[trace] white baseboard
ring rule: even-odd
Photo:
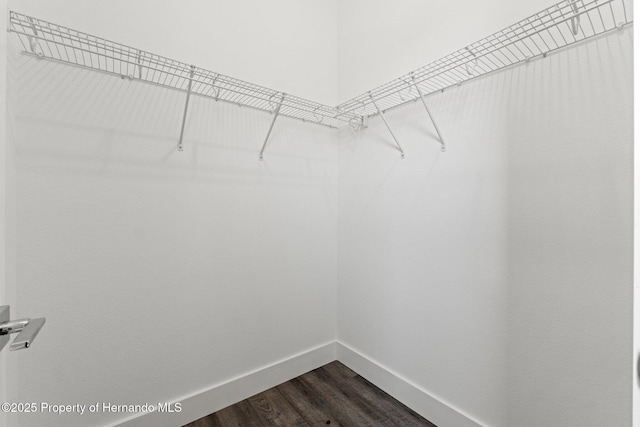
[[[136,415],[120,421],[111,427],[177,427],[182,426],[291,379],[336,360],[336,343],[332,342],[293,356],[233,379],[181,398],[174,401],[181,403],[181,411],[177,413],[164,413],[152,412]]]
[[[428,393],[428,392],[361,353],[340,342],[331,342],[272,364],[225,382],[180,398],[174,402],[181,404],[181,412],[165,413],[154,412],[133,415],[108,427],[179,427],[317,368],[333,361],[338,360],[401,402],[440,427],[482,427],[480,423],[474,420],[468,415]]]
[[[433,396],[423,389],[366,356],[340,342],[336,343],[337,359],[339,361],[399,401],[440,427],[479,427],[483,425],[461,411]]]

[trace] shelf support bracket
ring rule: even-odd
[[[393,131],[389,125],[384,114],[377,104],[374,99],[370,94],[369,96],[378,113],[382,119],[389,132],[393,138],[401,154],[401,159],[405,159],[405,154],[403,149],[401,145],[395,135]]]
[[[576,5],[577,0],[573,0],[570,5],[571,5],[572,11],[574,12],[575,16],[570,18],[573,35],[578,35],[580,28],[580,17],[579,10],[577,4]]]
[[[180,136],[178,144],[178,151],[183,151],[183,139],[186,120],[189,103],[192,87],[193,78],[195,73],[195,66],[192,64],[191,68],[186,98],[181,129]]]
[[[285,96],[284,92],[281,97],[280,101],[277,105],[274,111],[274,116],[273,118],[260,152],[259,156],[259,160],[262,161],[263,159],[263,154],[267,144],[273,128],[280,111],[280,109],[284,100]]]
[[[432,122],[440,140],[441,148],[441,152],[446,152],[446,145],[444,140],[435,120],[434,119],[425,101],[423,93],[420,88],[418,84],[415,82],[415,78],[412,77],[414,86],[416,87],[420,99],[431,121]]]
[[[27,36],[31,52],[38,56],[40,58],[44,57],[44,52],[38,40],[39,36],[38,32],[32,18],[30,17],[26,17],[30,23],[31,28],[35,36]],[[9,21],[8,28],[11,28]],[[10,21],[10,14],[9,19]]]
[[[143,51],[139,50],[137,52],[137,60],[138,78],[141,79],[142,79],[142,52]]]

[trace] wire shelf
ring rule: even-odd
[[[207,70],[52,23],[22,14],[10,11],[10,30],[16,34],[26,52],[44,58],[117,75],[123,78],[135,79],[187,92],[191,83],[191,93],[271,112],[281,103],[279,114],[334,128],[362,119],[352,113],[339,111],[332,107]]]
[[[45,58],[117,75],[123,78],[135,79],[257,109],[290,117],[334,128],[350,125],[358,129],[364,122],[364,118],[462,83],[466,81],[534,58],[619,28],[633,22],[623,0],[563,0],[563,1],[472,44],[334,107],[328,106],[164,57],[12,11],[10,13],[10,31],[16,33],[26,53]]]
[[[425,96],[458,85],[463,82],[534,58],[599,35],[622,27],[632,22],[623,0],[565,0],[559,3],[474,43],[343,103],[336,107],[341,113],[354,113],[360,116],[372,116],[378,114],[378,107],[384,111],[420,98],[420,92]]]

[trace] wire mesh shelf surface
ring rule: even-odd
[[[336,108],[343,113],[350,112],[362,116],[372,116],[378,113],[376,105],[384,111],[419,98],[421,92],[425,96],[459,84],[470,79],[520,63],[570,45],[622,27],[632,22],[623,0],[565,0],[561,2],[472,44],[343,103]]]
[[[280,115],[287,116],[331,127],[339,127],[359,118],[352,113],[342,113],[332,107],[207,70],[134,48],[55,24],[11,11],[10,16],[10,30],[18,35],[25,52],[46,58],[121,76],[122,78],[136,79],[180,90],[187,91],[191,81],[191,92],[216,99],[271,112],[281,103]]]
[[[126,78],[136,79],[254,108],[336,128],[349,124],[356,127],[363,123],[363,118],[408,102],[485,74],[496,71],[590,38],[624,26],[632,22],[623,0],[564,0],[559,3],[474,43],[343,103],[335,108],[197,67],[15,12],[10,12],[10,31],[16,33],[26,53],[113,74]]]

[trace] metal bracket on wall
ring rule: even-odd
[[[574,12],[575,16],[571,18],[571,27],[573,34],[574,35],[578,35],[580,28],[580,15],[577,3],[576,4],[577,0],[573,0],[571,3],[571,7],[573,12]]]
[[[30,24],[31,29],[33,32],[33,36],[28,36],[29,45],[31,52],[35,54],[41,58],[44,56],[44,52],[41,47],[38,39],[39,35],[33,20],[34,19],[29,17],[28,20]]]
[[[263,154],[267,144],[273,128],[280,111],[282,104],[285,98],[285,94],[283,93],[282,92],[280,101],[275,108],[274,112],[274,116],[273,118],[267,134],[266,136],[259,155],[259,160],[262,161],[263,159]]]
[[[137,56],[136,58],[138,74],[138,78],[141,79],[142,79],[142,58],[143,52],[140,50],[138,50]]]
[[[465,68],[467,73],[469,76],[473,76],[474,74],[475,69],[478,65],[478,61],[477,57],[473,51],[468,47],[465,48],[474,59],[466,64],[465,63]]]
[[[401,153],[401,159],[405,159],[405,154],[403,149],[401,145],[389,125],[383,112],[379,107],[372,96],[370,94],[370,99],[384,123],[393,138]]]
[[[186,98],[181,129],[180,136],[178,144],[178,151],[183,151],[183,139],[186,120],[189,103],[192,87],[193,79],[195,72],[195,66],[191,65],[190,75],[188,85]]]
[[[440,140],[441,148],[441,152],[446,152],[446,145],[441,133],[428,107],[424,98],[424,95],[418,84],[415,82],[415,78],[412,76],[413,83],[417,90],[420,99],[431,121],[432,122]]]

